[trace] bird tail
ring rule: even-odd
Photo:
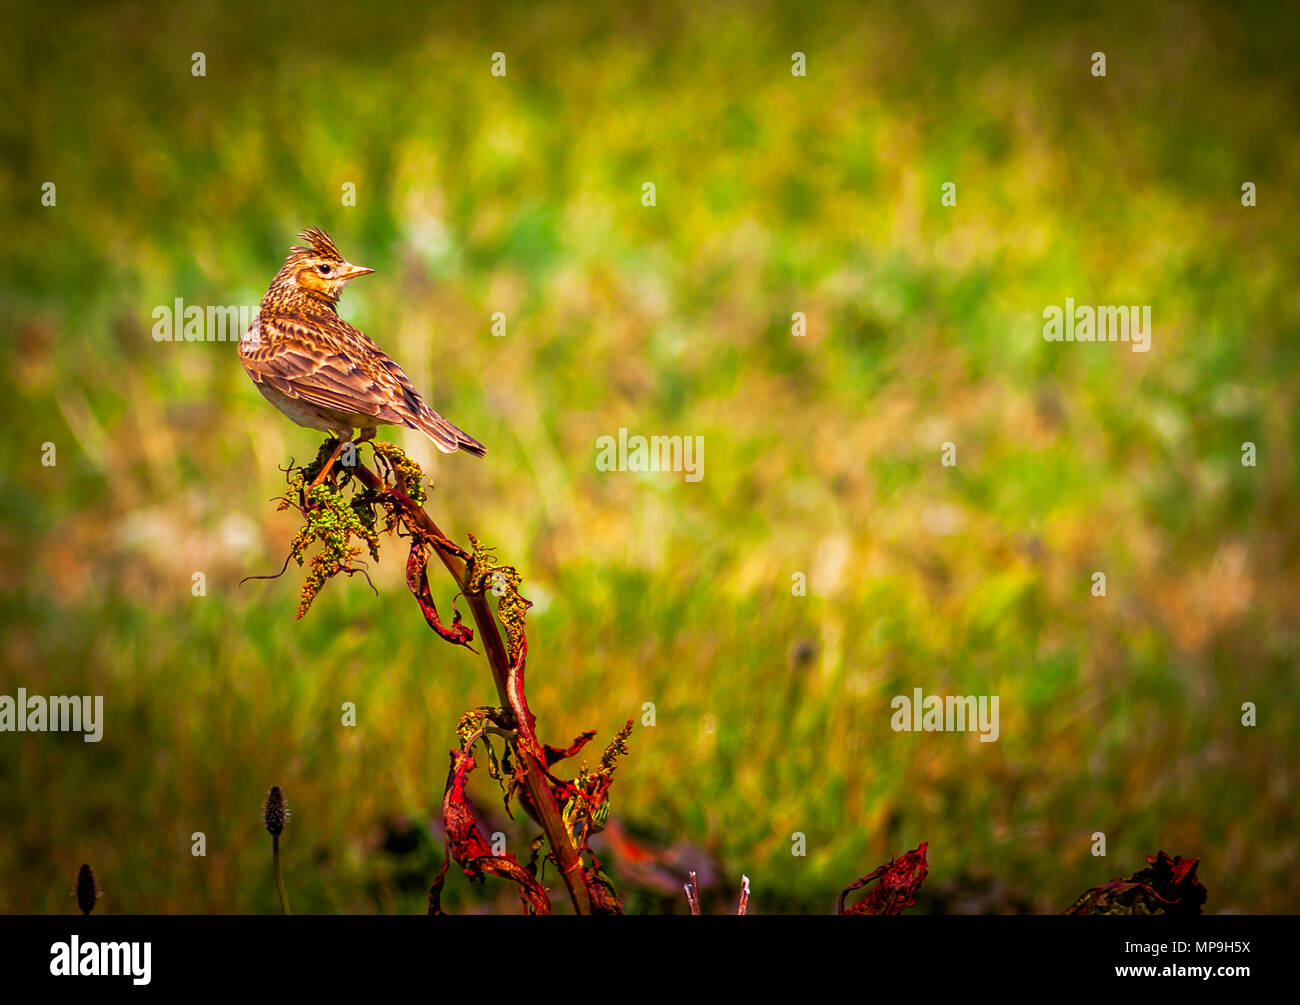
[[[426,406],[414,424],[416,428],[425,433],[442,452],[451,453],[461,449],[477,456],[484,456],[486,452],[485,446]]]

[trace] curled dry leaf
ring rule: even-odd
[[[474,638],[473,628],[462,623],[460,612],[453,607],[453,624],[447,627],[442,623],[431,594],[427,576],[428,553],[423,542],[418,538],[413,537],[406,567],[406,580],[408,587],[419,605],[428,625],[445,641],[470,648],[469,644]]]
[[[469,751],[452,751],[451,766],[443,803],[443,819],[446,835],[447,854],[471,880],[482,880],[484,874],[491,874],[515,883],[519,886],[521,898],[529,914],[550,914],[550,903],[545,889],[531,873],[510,854],[494,855],[479,829],[466,792],[467,777],[476,764]],[[441,873],[430,892],[431,914],[439,903],[443,874]]]
[[[928,872],[926,853],[928,842],[923,842],[919,847],[881,866],[853,883],[843,891],[839,899],[837,915],[896,915],[914,904],[916,894]],[[860,901],[846,909],[845,898],[851,892],[867,885],[876,880],[880,880]]]

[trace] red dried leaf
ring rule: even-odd
[[[1172,858],[1160,850],[1156,856],[1146,856],[1149,866],[1124,879],[1115,879],[1086,891],[1064,913],[1070,915],[1199,915],[1207,898],[1207,891],[1195,876],[1199,860],[1176,856]]]
[[[854,882],[841,893],[837,910],[839,915],[896,915],[914,904],[916,893],[929,871],[925,853],[929,842],[923,842],[919,847],[879,867],[871,873]],[[861,888],[878,879],[879,883],[852,907],[845,909],[845,898],[851,892]]]
[[[591,730],[584,733],[577,737],[573,743],[567,748],[558,748],[548,744],[543,745],[545,764],[548,768],[561,760],[574,756],[596,735],[596,730]]]
[[[473,809],[466,792],[466,781],[475,764],[473,756],[466,751],[452,751],[450,772],[443,804],[443,819],[446,836],[447,853],[470,879],[481,881],[484,874],[492,874],[519,884],[521,897],[530,914],[550,914],[550,904],[545,890],[533,875],[510,854],[494,855],[478,827]],[[430,894],[432,908],[435,888],[440,895],[441,885],[438,881]]]
[[[610,817],[603,832],[592,840],[598,850],[607,849],[613,858],[621,887],[625,890],[638,888],[653,891],[663,896],[678,897],[683,885],[682,877],[691,872],[697,876],[696,886],[702,893],[713,893],[725,883],[731,885],[724,877],[725,868],[713,852],[693,843],[661,832],[652,834],[633,834],[617,817]]]
[[[445,641],[470,648],[469,643],[473,640],[474,632],[470,626],[463,624],[460,613],[453,608],[453,624],[449,627],[442,624],[431,594],[427,577],[427,565],[428,557],[421,539],[413,538],[407,563],[406,578],[408,587],[419,604],[429,626]]]

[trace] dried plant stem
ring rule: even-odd
[[[323,482],[346,445],[350,441],[339,438],[336,446],[324,465],[320,469],[313,481],[308,485],[304,491],[304,495],[309,494],[311,490]]]
[[[525,785],[559,867],[577,914],[591,914],[590,898],[581,858],[566,827],[542,767],[532,753],[520,748],[520,759],[525,769]],[[511,708],[508,684],[511,663],[494,615],[484,593],[472,591],[468,582],[466,564],[460,556],[444,547],[434,545],[434,549],[463,594],[471,611],[503,707]],[[427,538],[433,541],[449,541],[425,510],[402,493],[389,490],[391,495],[400,501],[415,524]],[[367,487],[375,491],[385,491],[386,487],[372,471],[359,464],[352,471]]]
[[[701,915],[699,900],[697,874],[693,869],[689,873],[689,880],[684,886],[684,888],[691,915]]]
[[[273,857],[274,871],[277,888],[283,912],[286,916],[292,914],[289,904],[286,887],[284,882],[279,849],[279,835],[272,835],[273,847]]]

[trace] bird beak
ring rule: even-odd
[[[345,262],[339,269],[337,274],[339,279],[347,280],[373,273],[375,270]]]

